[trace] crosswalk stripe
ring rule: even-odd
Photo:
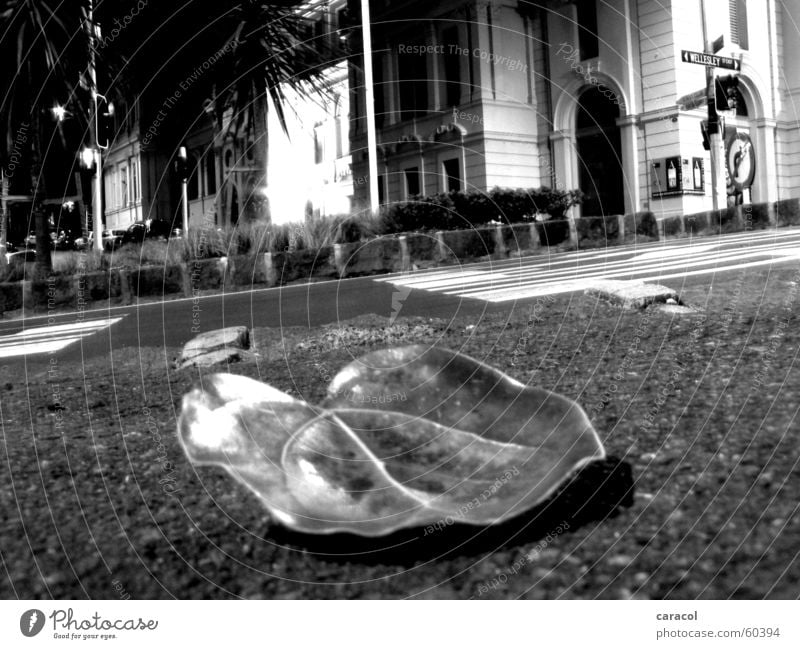
[[[0,337],[0,358],[8,358],[17,356],[50,353],[61,350],[85,337],[90,336],[103,329],[110,327],[124,318],[118,317],[41,327],[37,327],[6,335]]]
[[[599,267],[598,272],[583,274],[582,278],[618,277],[645,273],[656,274],[656,271],[696,266],[706,266],[728,261],[767,256],[777,254],[776,250],[746,252],[736,251],[726,253],[676,261],[651,264],[638,268],[628,264],[624,265],[617,263]],[[574,270],[568,273],[539,273],[526,275],[526,282],[518,281],[514,284],[508,282],[505,286],[522,286],[537,282],[551,282],[574,277],[579,273]],[[447,294],[457,293],[466,295],[474,291],[474,289],[468,289],[463,291],[443,291]]]
[[[696,243],[683,243],[602,251],[580,251],[546,258],[536,257],[487,262],[463,268],[434,269],[407,274],[388,276],[377,280],[403,287],[439,292],[446,295],[500,302],[534,296],[577,291],[587,288],[600,279],[609,278],[654,281],[738,269],[764,266],[788,259],[800,257],[800,231],[795,230],[754,232],[700,240]],[[732,243],[740,247],[728,247]]]

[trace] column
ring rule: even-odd
[[[751,121],[750,135],[755,149],[755,160],[756,168],[752,192],[752,202],[773,202],[778,200],[777,169],[775,143],[776,120],[768,118],[759,118]]]
[[[620,127],[622,165],[624,189],[624,199],[625,213],[632,213],[638,211],[641,207],[641,186],[639,174],[639,158],[638,141],[639,119],[638,115],[628,115],[617,120],[616,124]]]

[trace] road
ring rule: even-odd
[[[368,313],[394,318],[399,315],[446,318],[467,317],[478,319],[488,311],[508,311],[546,294],[582,292],[599,279],[633,280],[664,283],[680,291],[683,286],[712,283],[715,275],[752,268],[791,264],[800,262],[800,228],[785,228],[688,240],[670,241],[479,263],[400,274],[338,280],[254,290],[87,311],[79,317],[76,313],[46,315],[0,323],[0,359],[6,371],[36,371],[46,367],[53,355],[60,360],[86,359],[125,347],[179,347],[198,332],[236,325],[255,327],[308,327],[344,320]]]

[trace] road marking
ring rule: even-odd
[[[619,249],[600,255],[596,250],[574,253],[568,259],[563,256],[555,260],[532,259],[532,263],[498,264],[491,262],[483,271],[452,269],[440,269],[408,275],[386,277],[376,280],[414,289],[421,289],[453,296],[476,299],[497,303],[538,296],[581,291],[604,279],[634,279],[638,281],[654,281],[747,268],[755,268],[796,258],[800,253],[800,232],[786,233],[758,233],[745,240],[740,235],[737,247],[726,246],[726,240],[649,248],[637,255],[637,250],[628,250],[626,259]]]
[[[8,358],[18,356],[51,353],[61,350],[85,337],[90,336],[117,323],[124,318],[117,317],[41,327],[30,328],[13,334],[0,336],[0,358]]]

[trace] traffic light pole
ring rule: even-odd
[[[99,146],[97,128],[98,110],[95,59],[95,27],[93,19],[93,2],[90,1],[88,14],[87,25],[89,32],[89,70],[91,89],[93,96],[93,113],[90,120],[90,140],[93,154],[94,172],[92,184],[93,247],[97,251],[103,251],[103,245],[102,237],[103,231],[102,176],[102,153]]]
[[[179,152],[181,179],[181,197],[183,237],[187,239],[189,228],[188,199],[188,193],[187,188],[188,182],[187,171],[188,157],[186,147],[181,146]]]
[[[714,68],[706,65],[706,90],[708,113],[708,132],[709,138],[712,190],[712,203],[714,211],[727,206],[727,198],[725,173],[724,146],[722,128],[715,104]],[[701,0],[701,12],[704,43],[704,50],[706,54],[714,54],[712,44],[708,37],[705,0]]]

